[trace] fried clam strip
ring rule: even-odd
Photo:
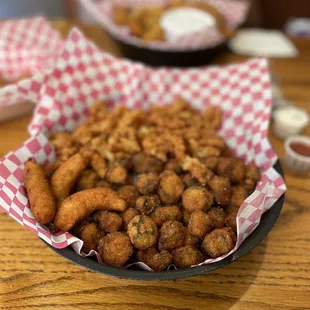
[[[106,188],[95,188],[81,191],[70,196],[61,203],[58,209],[54,219],[54,223],[60,230],[64,231],[68,231],[77,223],[82,220],[86,217],[93,212],[97,210],[104,210],[120,212],[124,212],[126,209],[126,203],[123,199],[119,198],[116,192],[110,189]]]
[[[25,163],[24,176],[24,182],[25,186],[28,196],[30,204],[30,208],[36,220],[41,224],[47,224],[53,220],[56,210],[55,200],[54,198],[44,171],[42,167],[34,162],[29,160]]]
[[[56,170],[51,179],[51,183],[52,189],[56,199],[58,204],[65,199],[70,195],[70,192],[81,172],[86,168],[88,163],[86,159],[79,153],[77,153],[71,157],[66,161]]]

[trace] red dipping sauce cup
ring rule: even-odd
[[[284,162],[287,167],[291,170],[296,172],[300,174],[310,174],[310,137],[302,136],[293,136],[286,139],[285,144],[285,153]]]

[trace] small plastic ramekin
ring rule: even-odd
[[[300,174],[306,174],[310,173],[310,157],[306,156],[304,156],[296,152],[292,149],[291,144],[296,143],[300,143],[305,144],[310,146],[310,137],[302,136],[291,136],[285,140],[285,146],[284,144],[285,151],[284,162],[287,167],[291,170],[296,172]]]
[[[275,134],[279,137],[283,139],[291,136],[298,135],[309,123],[309,117],[306,111],[302,109],[292,106],[285,106],[275,110],[273,113],[273,129]]]

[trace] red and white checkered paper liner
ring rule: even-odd
[[[214,47],[224,42],[227,39],[219,31],[216,26],[210,27],[208,28],[208,32],[204,31],[198,31],[193,34],[186,35],[173,38],[169,38],[169,42],[167,41],[164,42],[160,41],[146,42],[130,34],[129,28],[125,26],[116,25],[112,19],[113,5],[117,4],[130,7],[137,6],[162,6],[172,1],[170,0],[94,0],[80,0],[80,2],[89,13],[109,32],[119,40],[142,47],[148,47],[154,49],[179,51],[194,50]],[[227,21],[227,26],[234,30],[245,21],[249,8],[249,4],[247,0],[189,0],[187,1],[205,2],[214,6],[220,11]]]
[[[223,110],[223,123],[220,133],[237,155],[248,163],[254,163],[261,168],[262,177],[254,193],[244,202],[239,211],[237,219],[238,234],[236,247],[228,254],[214,260],[207,260],[205,264],[220,260],[235,251],[246,237],[258,226],[262,214],[270,208],[286,190],[283,178],[277,173],[273,166],[277,158],[268,141],[267,135],[272,101],[267,61],[263,59],[255,59],[244,63],[222,67],[191,69],[155,69],[135,63],[121,60],[101,51],[84,37],[78,30],[74,29],[68,39],[54,69],[41,84],[39,100],[34,116],[29,128],[32,137],[16,150],[10,153],[0,160],[0,206],[14,219],[56,248],[63,248],[71,244],[79,254],[82,242],[68,233],[51,234],[48,229],[35,221],[29,208],[23,185],[23,172],[24,162],[33,156],[38,163],[52,162],[55,156],[53,148],[46,137],[53,130],[72,130],[78,123],[82,122],[94,100],[106,100],[110,106],[119,104],[134,108],[147,108],[152,104],[170,104],[176,96],[181,95],[196,108],[203,108],[209,105],[220,106]]]
[[[36,18],[5,21],[0,23],[0,77],[8,81],[12,81],[17,79],[24,74],[31,73],[41,72],[48,68],[52,67],[62,45],[62,40],[58,31],[52,28],[51,24],[44,17],[36,17]]]

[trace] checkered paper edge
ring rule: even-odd
[[[103,27],[117,38],[128,43],[141,47],[147,47],[160,50],[177,50],[181,51],[188,50],[195,50],[205,48],[209,48],[217,46],[224,42],[226,39],[218,30],[216,26],[209,28],[206,36],[205,31],[199,31],[193,34],[175,38],[168,42],[163,42],[155,41],[147,43],[136,37],[130,34],[128,27],[120,26],[115,24],[112,19],[112,6],[116,3],[123,5],[132,6],[142,5],[147,6],[161,6],[167,4],[171,0],[112,0],[103,0],[94,2],[91,0],[80,0],[83,5]],[[198,0],[198,1],[210,3],[214,6],[223,14],[227,21],[228,26],[232,29],[236,29],[241,24],[245,21],[249,7],[248,1],[244,0],[239,1],[233,0]],[[192,2],[197,0],[188,0]]]
[[[255,191],[242,205],[237,217],[238,233],[237,245],[233,252],[239,247],[242,242],[258,225],[262,214],[273,206],[275,202],[286,190],[283,179],[272,166],[278,160],[267,139],[267,133],[271,104],[271,94],[267,63],[265,59],[255,59],[242,64],[220,67],[193,69],[153,69],[134,63],[117,59],[108,54],[102,52],[77,30],[73,30],[54,69],[46,79],[41,92],[42,96],[34,115],[30,128],[32,138],[15,151],[7,155],[0,163],[0,199],[2,208],[21,224],[34,232],[54,247],[62,248],[71,244],[78,253],[82,242],[67,233],[62,233],[52,237],[47,228],[36,223],[31,214],[22,184],[23,172],[23,163],[32,156],[40,163],[53,160],[54,152],[44,135],[54,130],[71,130],[82,120],[88,108],[94,100],[105,99],[111,106],[117,102],[132,108],[146,108],[153,103],[169,104],[179,93],[198,109],[208,105],[221,106],[224,111],[224,122],[220,132],[238,156],[249,162],[257,163],[262,172],[262,178]],[[215,260],[209,260],[204,263],[209,263],[222,259],[221,257]]]
[[[17,79],[25,73],[29,73],[33,74],[38,72],[42,72],[52,66],[57,57],[62,45],[62,40],[59,32],[53,28],[49,22],[44,17],[38,17],[34,18],[28,19],[11,20],[0,23],[0,74],[2,78],[8,81],[12,81]]]

